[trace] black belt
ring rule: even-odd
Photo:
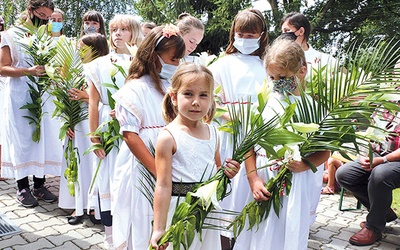
[[[185,197],[187,193],[193,191],[194,186],[200,183],[195,182],[187,183],[177,182],[173,182],[172,185],[172,191],[171,195],[174,196],[181,196]]]

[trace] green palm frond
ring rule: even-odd
[[[17,43],[22,49],[31,59],[26,62],[31,67],[37,65],[44,66],[52,59],[56,53],[56,51],[51,34],[46,25],[43,25],[38,28],[31,25],[24,26],[16,26],[16,34],[18,37]],[[43,116],[43,107],[46,101],[42,99],[44,94],[50,88],[50,80],[48,76],[37,76],[27,75],[27,78],[31,81],[27,82],[31,100],[19,109],[26,109],[30,112],[30,116],[23,116],[29,120],[29,124],[35,126],[35,129],[32,135],[32,139],[35,143],[40,141],[41,127],[41,123]]]
[[[77,124],[87,119],[88,115],[88,111],[87,106],[80,100],[71,100],[68,91],[73,88],[80,89],[85,88],[85,79],[83,73],[83,67],[78,53],[73,42],[65,37],[61,37],[56,46],[57,50],[57,54],[52,59],[49,66],[46,67],[47,74],[51,79],[53,84],[51,87],[51,94],[56,97],[54,103],[56,107],[53,116],[60,117],[63,124],[60,130],[59,139],[65,139],[68,128],[73,130]],[[78,149],[73,147],[72,141],[74,139],[68,139],[68,142],[64,150],[64,157],[67,163],[67,168],[64,173],[64,175],[67,180],[68,189],[71,195],[74,196],[74,185],[79,185],[78,180],[78,165],[80,158]]]
[[[374,137],[358,133],[354,130],[354,125],[361,125],[365,128],[371,127],[386,133],[385,128],[380,128],[372,123],[371,115],[379,115],[388,110],[392,112],[400,110],[396,103],[399,99],[400,71],[392,68],[400,56],[398,42],[392,41],[377,40],[355,47],[354,45],[346,55],[344,64],[337,63],[332,71],[325,67],[321,67],[313,72],[312,82],[308,84],[307,96],[305,92],[301,92],[300,98],[294,100],[287,97],[284,101],[288,104],[281,119],[282,128],[288,128],[291,123],[302,122],[308,124],[312,123],[318,125],[318,130],[303,135],[305,139],[299,146],[299,150],[302,157],[313,169],[312,163],[303,158],[310,153],[327,150],[332,151],[348,152],[354,154],[364,153],[372,159],[372,149],[370,142]],[[249,222],[249,229],[259,225],[268,215],[272,206],[278,217],[281,206],[281,198],[282,192],[289,196],[291,184],[291,171],[284,167],[287,162],[282,165],[276,177],[269,180],[265,186],[271,192],[270,200],[261,202],[254,201],[246,205],[242,212],[236,217],[229,227],[234,229],[235,237],[244,229],[246,218]],[[265,148],[269,159],[276,159],[276,155],[282,156],[283,150],[274,153],[274,147],[276,143],[275,138],[263,137],[258,144]],[[354,124],[353,118],[363,120]],[[294,107],[297,112],[292,112]]]

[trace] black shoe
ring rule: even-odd
[[[90,210],[89,213],[89,218],[92,223],[97,224],[101,224],[101,220],[97,220],[95,217],[95,213],[94,210]]]
[[[27,207],[34,207],[38,206],[38,202],[32,194],[30,190],[27,188],[26,188],[19,192],[17,192],[17,202],[21,204],[22,206]]]
[[[50,192],[47,187],[43,186],[39,187],[41,188],[36,189],[34,188],[32,192],[33,196],[35,196],[38,200],[40,199],[44,201],[49,203],[54,202],[58,200],[57,196]]]
[[[71,225],[75,225],[79,224],[82,220],[82,217],[84,216],[67,216],[69,217],[68,219],[68,223]]]

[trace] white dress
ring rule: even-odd
[[[2,137],[2,161],[1,172],[3,177],[12,178],[19,180],[30,175],[34,175],[40,178],[48,174],[56,176],[60,176],[62,155],[62,145],[58,137],[60,127],[57,119],[52,119],[52,111],[50,107],[54,107],[53,103],[45,103],[43,116],[41,124],[41,133],[39,142],[33,142],[32,137],[34,129],[34,125],[29,125],[29,120],[23,116],[30,116],[30,111],[19,108],[31,101],[28,84],[29,78],[25,77],[6,77],[3,91],[4,97],[3,115],[4,127]],[[12,66],[20,68],[28,68],[32,60],[16,43],[18,37],[15,33],[17,28],[12,28],[7,31],[2,33],[0,47],[9,46],[12,62]],[[47,100],[48,95],[46,92],[42,100]]]
[[[262,60],[258,56],[244,55],[240,53],[226,55],[210,65],[209,68],[213,74],[217,86],[222,85],[222,90],[220,94],[220,98],[223,103],[244,102],[249,100],[253,103],[257,102],[256,86],[257,87],[262,85],[267,76]],[[240,212],[246,204],[246,198],[250,190],[247,180],[244,164],[243,163],[238,173],[231,181],[232,193],[221,202],[221,207],[228,210]],[[225,159],[232,158],[233,148],[230,134],[225,132],[220,132],[220,142],[221,162],[224,163]],[[225,231],[221,233],[225,236],[232,238],[234,233]],[[228,219],[232,217],[224,215]]]
[[[65,179],[64,174],[67,166],[65,158],[63,156],[62,166],[62,170],[60,179],[59,198],[59,202],[58,207],[65,209],[74,209],[76,216],[82,216],[85,209],[98,207],[94,205],[92,207],[87,204],[93,204],[92,202],[89,202],[89,197],[88,193],[91,181],[92,175],[92,167],[94,159],[93,154],[84,154],[85,150],[91,146],[91,143],[87,135],[89,132],[89,126],[87,118],[86,120],[82,121],[76,125],[74,130],[75,136],[73,140],[73,147],[77,149],[79,154],[78,169],[78,184],[75,184],[75,196],[71,196],[68,189],[66,177]],[[66,138],[64,144],[66,146],[68,142],[69,138]],[[99,214],[97,214],[96,218],[99,218]],[[82,103],[82,105],[87,105],[86,103]],[[96,204],[96,200],[92,201]],[[97,213],[98,213],[98,209],[95,209]]]
[[[307,64],[307,81],[311,80],[313,74],[315,74],[314,70],[318,70],[325,66],[327,66],[327,70],[331,71],[332,73],[335,69],[335,66],[337,62],[337,61],[334,57],[329,54],[324,53],[316,50],[310,45],[308,43],[309,49],[306,51],[304,51]]]
[[[123,57],[120,57],[115,54],[110,54],[99,58],[98,58],[89,63],[85,69],[85,73],[87,82],[92,82],[100,95],[99,110],[98,108],[99,116],[99,125],[112,119],[109,114],[110,114],[111,108],[109,104],[108,91],[112,94],[118,91],[114,88],[104,86],[104,84],[112,84],[111,74],[110,74],[114,67],[111,62],[111,59],[118,58],[118,60],[123,60]],[[113,178],[115,161],[118,153],[118,147],[114,147],[101,162],[101,165],[95,181],[95,185],[91,193],[92,199],[97,199],[98,195],[100,198],[100,205],[101,211],[111,211],[111,182]],[[115,83],[119,89],[124,85],[125,78],[119,71],[115,76]],[[100,160],[92,151],[93,157],[93,176],[97,168]],[[107,129],[106,125],[103,130],[103,131]]]
[[[324,163],[317,167],[318,171],[315,173],[309,170],[298,173],[293,173],[292,184],[290,195],[281,197],[281,208],[278,219],[272,206],[268,217],[260,223],[258,231],[255,226],[251,231],[247,231],[248,223],[237,239],[234,249],[243,250],[263,249],[268,250],[273,250],[278,249],[282,250],[307,249],[309,232],[310,217],[316,213],[315,199],[316,193],[319,199],[322,182],[322,178],[318,181],[316,176],[319,172],[323,173]],[[281,102],[278,93],[277,98],[269,100],[267,109],[263,113],[264,119],[268,120],[276,114],[283,114],[283,108],[288,104],[283,101]],[[274,166],[257,170],[257,175],[267,183],[270,178],[275,177],[278,171]],[[268,160],[265,156],[265,152],[262,148],[257,154],[256,164],[257,168],[265,166]],[[246,204],[254,200],[252,194],[250,193]],[[301,97],[290,96],[291,102]]]
[[[113,242],[116,249],[136,249],[138,250],[147,249],[152,230],[151,222],[153,218],[153,211],[151,205],[141,191],[142,187],[140,181],[143,177],[139,170],[144,168],[137,160],[130,150],[125,142],[123,142],[116,160],[112,192],[113,232]],[[121,133],[127,131],[137,133],[147,147],[151,143],[154,147],[160,129],[165,126],[165,122],[162,116],[162,101],[164,96],[156,90],[153,82],[149,76],[145,75],[140,78],[129,81],[117,92],[113,96],[116,102],[116,115],[121,127]],[[165,90],[171,85],[166,80],[162,80],[163,87]]]
[[[171,126],[166,127],[173,137],[177,147],[172,159],[172,181],[179,183],[197,183],[206,181],[216,173],[215,158],[215,153],[217,149],[217,134],[216,130],[213,126],[209,125],[210,139],[206,140],[199,139],[191,136],[178,128]],[[198,233],[195,233],[194,240],[189,249],[192,250],[207,250],[211,249],[216,250],[221,249],[220,234],[220,230],[204,229],[202,231],[202,242],[200,241]],[[184,199],[184,197],[176,196],[172,196],[168,213],[167,228],[169,227],[177,204]],[[210,223],[215,225],[216,221],[206,219],[205,223]],[[171,242],[167,249],[173,249],[173,245]]]

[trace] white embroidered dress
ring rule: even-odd
[[[310,218],[316,215],[315,194],[319,199],[320,187],[322,180],[317,180],[316,175],[321,172],[323,173],[324,163],[317,167],[318,171],[315,173],[309,170],[298,173],[293,173],[292,184],[290,195],[281,197],[281,208],[278,218],[272,207],[266,220],[262,221],[257,231],[255,226],[250,233],[240,234],[236,241],[234,249],[241,250],[248,250],[259,249],[272,250],[279,249],[284,250],[303,249],[307,249],[309,232]],[[266,109],[263,114],[265,120],[271,119],[276,114],[283,114],[283,110],[288,104],[279,97],[278,93],[276,98],[271,98]],[[257,175],[267,183],[269,179],[277,175],[278,169],[274,166],[257,170]],[[256,167],[258,168],[266,165],[268,160],[265,156],[265,152],[262,148],[257,154]],[[246,204],[254,200],[251,192],[247,198]],[[290,96],[291,104],[301,97]],[[243,232],[247,231],[248,222],[247,224]]]
[[[217,86],[221,84],[222,88],[220,96],[221,102],[226,103],[243,102],[250,101],[253,103],[257,102],[257,98],[256,87],[262,85],[267,76],[262,60],[257,56],[246,55],[239,53],[230,54],[218,59],[215,63],[211,64],[209,68],[212,72]],[[244,164],[243,163],[238,173],[231,181],[232,193],[221,202],[221,207],[228,210],[240,212],[246,204],[246,198],[250,190],[247,180]],[[231,141],[231,134],[224,132],[220,132],[220,142],[221,162],[223,163],[226,158],[232,158],[233,149],[233,145]],[[221,233],[227,237],[233,237],[233,233],[225,231]]]
[[[213,176],[216,172],[215,157],[215,153],[217,149],[218,139],[216,130],[213,126],[209,125],[210,139],[204,140],[193,137],[178,128],[171,126],[166,127],[173,137],[177,147],[172,159],[172,181],[179,183],[196,183],[203,182]],[[195,233],[194,240],[189,249],[192,250],[207,250],[211,249],[216,250],[221,249],[220,234],[220,230],[204,229],[202,232],[202,243],[199,239],[198,233]],[[179,202],[185,199],[186,197],[172,196],[168,213],[167,228],[169,227],[176,207]],[[210,223],[215,225],[216,221],[205,220],[205,223]],[[171,242],[167,249],[172,249],[173,247]]]
[[[112,192],[113,232],[113,242],[116,249],[133,249],[138,250],[147,249],[152,230],[151,222],[153,218],[153,211],[151,205],[141,191],[142,187],[140,181],[144,178],[140,172],[143,167],[132,153],[125,142],[123,142],[116,160]],[[162,101],[164,96],[156,90],[153,82],[149,76],[145,75],[140,78],[129,81],[117,92],[113,96],[116,102],[116,115],[121,127],[121,133],[125,131],[130,132],[137,133],[148,148],[151,143],[154,147],[160,129],[165,126],[165,122],[162,116]],[[171,85],[166,80],[162,80],[164,91]]]
[[[108,91],[113,95],[117,90],[114,88],[103,85],[106,84],[113,84],[111,77],[112,72],[115,67],[110,60],[119,60],[116,63],[120,64],[125,58],[116,54],[110,54],[93,60],[85,69],[85,74],[88,82],[92,82],[100,95],[100,100],[98,112],[99,112],[99,125],[112,119],[110,115],[111,109],[108,97]],[[111,211],[111,188],[114,172],[114,167],[119,148],[114,147],[101,162],[101,165],[95,181],[95,185],[91,194],[96,200],[98,194],[100,198],[100,205],[101,211]],[[120,71],[115,74],[115,83],[117,88],[121,88],[124,84],[125,79]],[[100,159],[94,155],[93,168],[93,176],[97,168]],[[107,129],[107,125],[102,130],[104,131]]]
[[[60,176],[62,153],[62,145],[58,137],[60,126],[58,120],[51,118],[54,105],[51,101],[44,104],[43,111],[44,111],[41,126],[40,142],[33,142],[32,137],[35,126],[29,124],[29,120],[23,116],[31,116],[27,109],[19,109],[24,105],[31,101],[28,84],[29,80],[26,76],[21,77],[6,77],[4,87],[4,103],[2,113],[2,118],[4,122],[4,128],[2,136],[2,157],[1,176],[9,178],[14,178],[18,180],[30,175],[34,175],[40,178],[47,174]],[[19,68],[29,68],[33,60],[22,49],[16,42],[19,39],[16,33],[16,28],[12,28],[7,31],[2,33],[0,47],[9,46],[12,62],[12,66]],[[43,97],[43,101],[49,99],[49,94],[45,93]]]

